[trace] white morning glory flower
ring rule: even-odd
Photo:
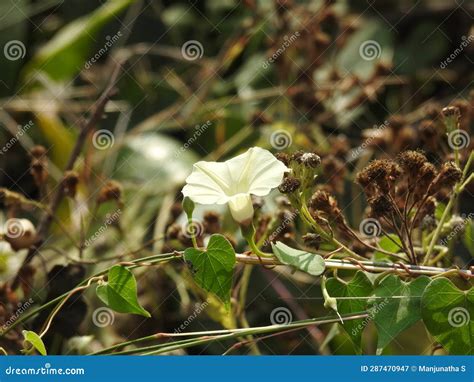
[[[225,162],[209,162],[201,161],[194,164],[192,173],[187,178],[182,192],[184,196],[199,204],[228,204],[233,218],[240,223],[248,222],[253,217],[254,211],[250,195],[263,196],[269,194],[271,190],[279,185],[283,179],[284,173],[290,170],[272,155],[269,151],[258,147],[253,147],[243,154],[237,156]]]

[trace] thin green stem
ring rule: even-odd
[[[422,264],[428,264],[430,257],[437,242],[441,233],[443,226],[446,221],[457,198],[461,191],[466,177],[470,167],[474,159],[474,152],[471,152],[467,162],[463,170],[463,173],[460,181],[455,186],[448,203],[445,208],[438,224],[432,237]]]
[[[114,346],[92,354],[107,354],[116,349],[128,345],[160,338],[188,336],[200,336],[189,340],[178,341],[171,343],[154,345],[113,353],[115,355],[138,354],[148,355],[165,353],[171,351],[209,343],[212,342],[239,338],[247,336],[286,331],[293,328],[304,328],[308,326],[340,322],[339,317],[330,317],[322,319],[314,318],[313,319],[298,321],[288,324],[264,326],[263,327],[245,328],[188,333],[158,333],[153,336],[148,336],[121,344],[114,345]],[[346,321],[365,318],[369,315],[364,312],[343,316]]]

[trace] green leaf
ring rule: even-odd
[[[473,287],[466,291],[459,290],[448,278],[440,278],[432,281],[425,290],[421,301],[422,317],[426,327],[432,336],[452,355],[470,355],[474,354],[474,291]]]
[[[394,234],[388,234],[387,236],[383,236],[378,243],[379,247],[385,250],[390,252],[395,253],[399,252],[401,247],[401,241],[398,235]],[[381,252],[377,251],[374,254],[374,259],[377,260],[386,260],[390,259],[389,256]]]
[[[466,224],[464,233],[463,238],[463,242],[465,246],[473,258],[474,256],[474,222],[470,220],[468,220]]]
[[[337,305],[339,313],[342,315],[361,312],[366,310],[369,297],[371,296],[373,287],[371,283],[363,271],[358,271],[350,282],[347,283],[335,278],[331,278],[326,281],[326,287],[329,294],[337,299]],[[343,327],[350,337],[356,347],[357,352],[361,353],[361,344],[362,332],[366,325],[363,319],[356,320],[349,320],[344,322]],[[343,296],[343,300],[339,298]]]
[[[42,340],[39,336],[39,335],[32,331],[23,330],[22,333],[24,337],[24,341],[32,345],[41,355],[46,356],[47,352],[44,344]]]
[[[374,291],[376,298],[370,301],[373,304],[371,308],[371,317],[373,318],[378,331],[377,354],[381,354],[384,348],[401,332],[414,324],[421,319],[421,312],[420,303],[423,292],[430,281],[429,277],[423,276],[419,277],[408,283],[401,280],[398,276],[392,275],[387,275],[377,286]]]
[[[139,303],[137,297],[137,286],[135,278],[132,272],[125,267],[117,265],[111,268],[108,273],[108,281],[105,283],[97,287],[96,292],[99,298],[109,307],[119,313],[130,313],[140,315],[147,317],[151,317],[150,313],[145,310]]]
[[[213,234],[210,239],[206,251],[193,248],[186,249],[184,253],[184,259],[189,264],[195,280],[198,285],[205,290],[214,294],[229,308],[230,302],[232,282],[233,270],[236,260],[234,249],[228,240],[224,236],[217,234]]]
[[[94,37],[107,22],[114,20],[117,15],[137,0],[110,0],[91,13],[70,23],[60,30],[48,43],[43,46],[33,58],[27,67],[26,74],[33,74],[37,71],[43,72],[49,75],[53,79],[59,81],[65,81],[69,79],[84,68],[85,62],[93,52],[92,48],[96,43]],[[107,39],[97,49],[104,49]]]
[[[325,268],[325,263],[323,258],[319,255],[312,253],[292,248],[280,242],[278,242],[275,244],[272,243],[272,248],[273,252],[278,259],[284,264],[289,265],[315,276],[319,276],[324,272]]]

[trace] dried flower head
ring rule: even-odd
[[[454,162],[450,161],[443,164],[436,178],[434,179],[432,187],[435,193],[439,191],[443,188],[447,188],[450,189],[454,187],[454,185],[460,181],[462,177],[462,172],[458,166]]]
[[[394,209],[393,204],[386,194],[379,194],[369,199],[368,202],[371,209],[371,216],[376,217],[381,217],[389,215]]]
[[[97,198],[97,203],[100,204],[110,201],[115,200],[120,206],[122,203],[121,199],[122,193],[122,188],[120,184],[116,181],[110,180],[102,187]]]
[[[313,153],[303,153],[296,158],[295,157],[296,162],[310,168],[316,168],[321,163],[321,159],[317,154]]]
[[[420,198],[427,192],[431,184],[435,178],[437,173],[435,166],[429,162],[425,162],[421,168],[417,177],[414,190],[414,196],[415,200]]]
[[[388,193],[392,187],[395,180],[400,176],[401,172],[400,168],[394,161],[385,159],[379,159],[373,161],[360,172],[356,175],[356,181],[367,191],[371,194],[374,187],[383,193]]]
[[[411,151],[405,151],[398,155],[397,161],[407,176],[411,178],[416,178],[424,164],[428,161],[425,155],[419,151],[415,151],[409,150]]]
[[[344,218],[336,200],[331,194],[324,190],[317,190],[312,196],[309,202],[309,205],[311,209],[324,212],[327,216],[338,223],[344,223]]]
[[[298,190],[301,184],[300,182],[297,178],[290,176],[286,176],[278,187],[278,189],[281,193],[285,194],[289,194],[293,193]]]
[[[275,154],[275,157],[280,161],[286,166],[288,167],[290,164],[291,158],[289,154],[282,152],[280,152]]]
[[[37,145],[32,148],[30,152],[31,161],[30,164],[30,172],[34,179],[35,183],[38,187],[42,186],[47,181],[48,175],[48,163],[46,153],[48,152],[44,146]]]
[[[207,234],[212,234],[221,232],[220,231],[220,214],[214,211],[208,211],[204,213],[203,217],[203,221],[204,229]]]
[[[76,194],[77,190],[77,186],[79,182],[79,175],[74,171],[66,171],[64,175],[63,182],[63,186],[64,194],[69,197],[74,198]]]

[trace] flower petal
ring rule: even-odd
[[[273,154],[266,150],[256,147],[255,148],[255,152],[253,156],[252,162],[251,175],[248,180],[249,183],[248,188],[248,192],[257,196],[264,196],[270,193],[271,189],[278,187],[283,179],[284,173],[290,171],[283,163],[275,158]]]
[[[200,161],[194,164],[192,173],[187,177],[186,182],[187,183],[182,190],[183,195],[188,197],[195,202],[201,204],[222,204],[227,203],[229,199],[228,195],[230,187],[232,183],[232,179],[229,174],[228,169],[225,163],[209,162]]]
[[[243,194],[237,194],[230,198],[229,202],[229,206],[231,214],[234,220],[238,222],[238,223],[242,223],[248,221],[253,218],[254,212],[251,196],[248,194],[241,193]]]
[[[246,152],[231,159],[223,163],[215,162],[208,162],[200,161],[193,166],[193,172],[186,180],[186,184],[182,191],[184,196],[188,197],[196,203],[205,204],[223,204],[228,202],[233,197],[240,194],[253,194],[259,196],[267,195],[274,188],[280,184],[284,173],[290,170],[283,163],[279,161],[267,150],[257,147],[253,147]]]

